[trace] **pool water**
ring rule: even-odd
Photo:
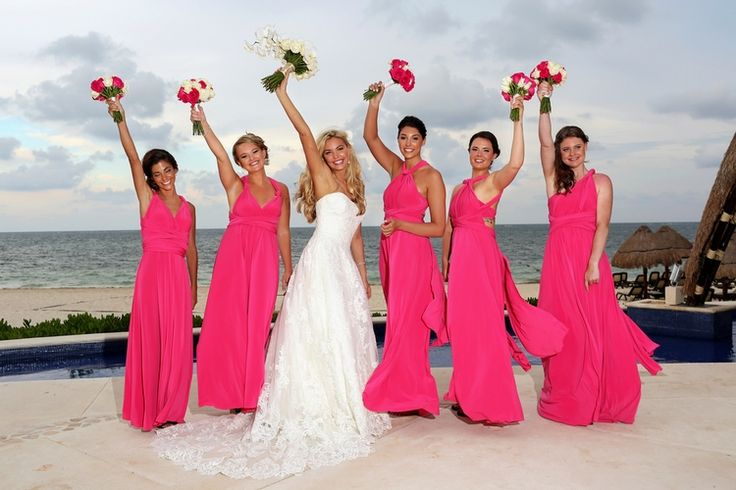
[[[95,351],[92,346],[84,346],[83,352],[75,351],[72,355],[57,346],[51,351],[40,352],[32,361],[19,362],[10,356],[0,356],[0,382],[11,381],[69,379],[82,378],[115,377],[124,376],[125,351],[123,342],[116,347],[108,345]],[[702,363],[736,362],[736,354],[734,350],[736,343],[736,334],[729,340],[716,341],[656,336],[650,338],[661,345],[655,353],[655,359],[661,363]],[[449,345],[430,349],[430,362],[432,367],[452,367],[451,349]],[[527,354],[531,363],[535,365],[541,364],[540,359]],[[379,355],[383,355],[382,337],[379,341]]]

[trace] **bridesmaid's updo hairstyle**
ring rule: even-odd
[[[489,131],[480,131],[471,136],[468,145],[468,152],[471,149],[473,142],[476,138],[480,138],[485,139],[491,142],[492,149],[497,158],[501,153],[496,136]]]
[[[418,118],[414,116],[410,115],[405,117],[398,123],[398,132],[399,134],[404,127],[410,127],[415,129],[419,132],[423,139],[426,139],[427,133],[426,127],[424,123]]]
[[[168,163],[173,167],[175,171],[178,171],[178,166],[174,157],[168,151],[161,149],[151,149],[143,155],[142,164],[143,170],[146,177],[146,181],[150,188],[155,191],[159,190],[157,185],[154,183],[152,173],[152,167],[159,162],[164,161]]]
[[[554,168],[555,172],[555,187],[557,193],[567,193],[575,186],[575,179],[573,170],[562,161],[560,145],[565,138],[580,138],[586,145],[589,141],[588,136],[584,133],[582,129],[576,126],[565,126],[559,130],[555,138],[554,144],[555,152]]]
[[[268,148],[266,145],[264,140],[259,136],[252,133],[248,132],[237,139],[232,148],[232,153],[234,160],[239,166],[243,167],[239,160],[237,153],[237,147],[242,144],[246,143],[250,143],[256,146],[266,153],[264,164],[267,165],[269,164]]]

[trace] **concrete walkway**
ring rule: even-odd
[[[89,489],[158,488],[328,489],[339,488],[367,489],[566,488],[668,488],[736,488],[736,364],[667,364],[662,374],[653,378],[642,372],[643,398],[635,425],[601,424],[588,427],[569,427],[541,419],[534,410],[542,373],[538,366],[528,374],[516,370],[516,379],[527,419],[524,423],[503,428],[468,424],[455,417],[444,403],[439,417],[433,420],[416,417],[393,418],[394,429],[377,443],[374,453],[368,457],[278,480],[231,480],[223,476],[207,477],[188,471],[158,458],[148,446],[154,434],[132,429],[120,419],[123,378],[112,378],[9,382],[0,383],[0,489],[60,488]],[[190,421],[217,412],[196,408],[196,382],[192,389]],[[441,394],[447,388],[450,368],[433,369]]]

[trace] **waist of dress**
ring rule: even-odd
[[[404,221],[419,223],[423,222],[424,214],[424,210],[420,211],[414,211],[403,209],[392,210],[388,209],[384,211],[384,220],[395,219],[399,220]]]
[[[550,229],[550,233],[565,228],[576,228],[594,232],[596,228],[596,212],[584,212],[558,216],[549,215]]]
[[[272,233],[276,233],[277,229],[277,224],[271,221],[261,218],[249,216],[231,216],[229,222],[228,227],[235,226],[251,226],[259,228]]]
[[[473,216],[475,217],[468,217],[452,218],[452,225],[453,229],[467,229],[489,234],[495,237],[495,218]]]
[[[143,253],[165,253],[177,255],[184,257],[186,253],[186,247],[183,248],[180,246],[161,244],[143,244]]]

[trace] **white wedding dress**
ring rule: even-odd
[[[256,412],[248,414],[213,416],[158,431],[152,444],[160,456],[205,474],[221,473],[234,478],[260,478],[279,477],[364,456],[371,453],[374,440],[390,428],[388,415],[370,412],[363,405],[361,392],[377,364],[377,350],[368,303],[359,273],[350,251],[351,240],[362,219],[355,204],[343,193],[337,192],[323,196],[316,204],[316,230],[304,249],[286,293],[280,314],[272,331],[267,353],[265,380]]]

